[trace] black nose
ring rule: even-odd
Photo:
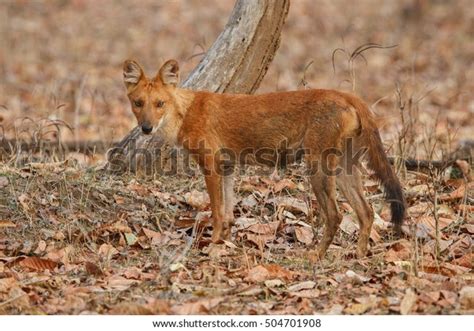
[[[145,134],[150,134],[152,131],[153,127],[148,123],[145,123],[141,125],[142,131]]]

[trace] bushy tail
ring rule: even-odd
[[[395,232],[400,235],[401,228],[406,212],[406,204],[401,185],[391,166],[384,150],[383,146],[377,126],[366,104],[359,99],[351,97],[351,103],[357,108],[360,117],[361,129],[360,141],[362,146],[368,149],[367,153],[368,167],[375,172],[376,177],[381,183],[385,190],[385,199],[390,203],[391,209],[391,220],[394,226]]]
[[[391,167],[387,157],[383,148],[382,142],[377,128],[367,128],[365,134],[365,140],[368,151],[367,156],[369,168],[375,172],[377,179],[379,179],[385,190],[385,199],[390,203],[391,209],[391,220],[394,225],[395,233],[400,234],[402,225],[406,210],[406,204],[401,185],[397,177]]]

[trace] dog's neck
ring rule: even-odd
[[[158,125],[157,129],[160,133],[160,134],[166,142],[172,145],[178,145],[178,135],[184,120],[185,116],[192,104],[194,99],[194,92],[190,90],[176,88],[173,92],[173,99],[175,111],[167,112],[161,119]]]
[[[194,99],[194,92],[188,89],[176,88],[173,94],[174,94],[174,100],[179,114],[184,118]]]

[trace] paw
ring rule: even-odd
[[[314,264],[323,260],[327,249],[324,249],[320,247],[318,247],[315,249],[310,251],[309,257],[309,261],[313,264]]]
[[[221,238],[222,240],[231,241],[231,228],[229,227],[230,228],[225,228],[222,232]]]
[[[219,231],[213,230],[211,238],[212,243],[217,244],[222,242],[222,231]]]
[[[368,252],[368,248],[367,245],[361,245],[363,246],[358,246],[357,249],[357,254],[358,258],[362,258],[366,257]]]
[[[234,219],[228,219],[230,220],[226,220],[223,224],[223,228],[221,234],[221,238],[222,240],[231,241],[231,233],[232,227],[235,222],[234,223]]]

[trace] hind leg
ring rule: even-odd
[[[338,209],[336,199],[336,177],[325,172],[325,171],[320,170],[312,174],[311,179],[311,184],[321,209],[321,215],[325,223],[325,227],[323,237],[317,248],[317,252],[318,258],[322,258],[325,254],[329,246],[332,242],[341,221],[342,217]],[[334,165],[338,163],[334,157],[330,162]]]
[[[358,220],[360,229],[357,250],[358,257],[363,257],[367,255],[370,234],[374,218],[373,210],[365,198],[361,177],[360,171],[354,167],[351,175],[344,169],[337,179],[337,184],[340,190],[351,206],[355,210]]]

